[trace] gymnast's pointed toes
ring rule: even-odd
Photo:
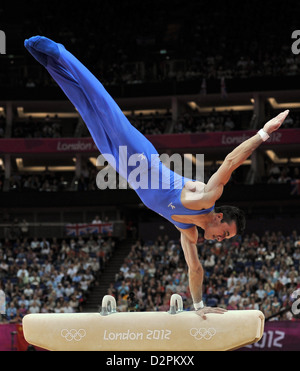
[[[40,52],[52,57],[57,58],[59,57],[59,49],[57,43],[56,43],[48,38],[43,36],[34,36],[30,38],[25,40],[24,44],[26,48],[32,48],[39,52]]]
[[[34,37],[30,37],[29,39],[26,39],[24,43],[25,47],[34,47],[36,42],[39,40],[40,40],[41,36],[32,36]]]

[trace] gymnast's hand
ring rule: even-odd
[[[207,319],[206,314],[214,313],[217,314],[223,314],[228,311],[227,310],[219,307],[204,307],[204,308],[196,310],[196,312],[203,320]]]
[[[266,133],[270,135],[273,132],[279,129],[282,124],[286,118],[289,113],[289,110],[285,110],[287,111],[282,112],[274,118],[269,121],[265,124],[263,129]]]

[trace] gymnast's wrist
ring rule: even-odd
[[[260,129],[257,133],[258,133],[262,140],[265,141],[269,139],[270,137],[270,136],[264,129]]]
[[[202,300],[200,302],[196,303],[194,303],[194,307],[196,311],[204,308],[204,304]]]

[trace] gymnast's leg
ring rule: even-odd
[[[108,93],[103,86],[89,70],[61,45],[47,38],[39,36],[35,36],[25,41],[25,46],[29,51],[48,71],[74,105],[85,122],[99,150],[103,153],[113,154],[116,162],[116,170],[123,176],[128,174],[123,174],[122,169],[123,165],[132,154],[143,154],[147,159],[150,167],[151,155],[158,155],[156,150],[152,144],[136,129],[129,122],[116,103]],[[127,146],[127,159],[120,159],[122,163],[118,163],[119,151],[120,146]]]

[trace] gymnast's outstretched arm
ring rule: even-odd
[[[192,297],[194,304],[202,302],[202,291],[204,272],[201,262],[199,261],[196,244],[191,242],[182,232],[181,234],[181,243],[184,253],[185,259],[187,263],[188,267],[189,279],[189,286]],[[222,314],[227,311],[222,308],[205,307],[195,311],[204,319],[206,319],[206,314],[211,313],[215,313]]]
[[[205,188],[205,193],[211,193],[212,203],[219,199],[223,192],[223,188],[229,180],[233,171],[239,167],[254,151],[258,147],[270,136],[270,134],[279,129],[282,124],[289,113],[289,110],[286,110],[278,115],[274,118],[266,123],[263,128],[256,134],[242,143],[238,146],[231,152],[227,155],[224,161],[216,173],[212,175],[207,184]]]

